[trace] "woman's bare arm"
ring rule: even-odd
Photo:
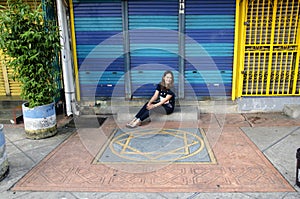
[[[153,106],[156,107],[157,107],[163,104],[164,104],[172,98],[172,95],[169,95],[169,94],[158,103]]]
[[[157,89],[155,92],[148,103],[148,105],[151,104],[156,100],[157,100],[157,99],[159,95],[159,91]]]

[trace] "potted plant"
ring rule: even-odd
[[[49,137],[55,135],[57,131],[56,122],[56,117],[54,100],[58,93],[58,85],[59,73],[53,64],[61,48],[60,43],[60,39],[59,28],[54,20],[46,19],[41,5],[35,9],[21,0],[7,0],[7,6],[2,6],[0,10],[0,49],[11,58],[7,63],[8,67],[12,68],[14,72],[14,78],[21,83],[21,98],[27,102],[22,105],[25,132],[28,138],[37,139]],[[48,6],[52,2],[48,0],[44,3]]]

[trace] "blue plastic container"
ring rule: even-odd
[[[0,124],[0,181],[5,178],[8,173],[9,167],[9,165],[6,150],[6,146],[5,137],[3,131],[3,126],[4,125]]]
[[[50,137],[56,134],[57,132],[56,114],[55,109],[55,104],[53,101],[53,103],[45,105],[39,106],[33,107],[35,108],[29,108],[27,107],[27,103],[23,103],[22,106],[23,117],[24,123],[24,127],[26,135],[27,138],[34,139],[40,139]]]

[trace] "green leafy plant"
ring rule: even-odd
[[[37,106],[48,104],[53,102],[58,92],[58,72],[53,65],[54,62],[61,47],[60,44],[60,39],[59,28],[54,20],[45,19],[43,11],[41,5],[35,9],[32,8],[21,0],[7,0],[7,6],[2,6],[0,12],[0,49],[11,58],[7,63],[8,67],[12,68],[14,72],[13,74],[15,79],[21,83],[21,97],[28,102],[30,108]],[[50,0],[45,3],[51,3]]]

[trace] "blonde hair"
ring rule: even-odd
[[[174,85],[174,76],[172,71],[168,70],[166,71],[165,71],[162,77],[162,79],[160,83],[162,89],[165,89],[163,88],[168,89],[169,89],[173,87]],[[170,84],[169,84],[167,88],[167,85],[165,83],[164,77],[168,74],[170,74],[172,76],[172,80]]]

